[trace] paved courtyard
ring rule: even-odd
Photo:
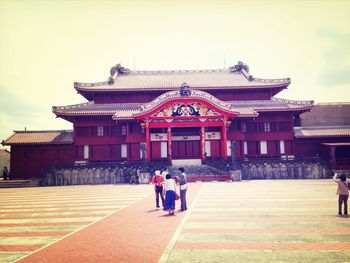
[[[154,196],[151,185],[106,185],[0,189],[0,262],[89,262],[328,262],[350,262],[350,218],[337,216],[337,207],[336,184],[330,180],[277,180],[273,181],[249,181],[229,183],[190,183],[188,195],[189,209],[186,213],[177,212],[174,216],[169,217],[161,210],[155,209]]]

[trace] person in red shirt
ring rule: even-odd
[[[155,174],[152,178],[152,183],[154,186],[155,193],[156,197],[156,207],[159,208],[159,195],[161,198],[163,208],[164,206],[164,202],[163,189],[164,179],[159,170],[157,170],[156,169]]]

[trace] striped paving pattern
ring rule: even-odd
[[[350,262],[350,218],[337,217],[337,207],[336,184],[330,180],[295,180],[275,181],[258,181],[227,183],[204,183],[198,195],[161,258],[159,262],[293,262]]]
[[[126,185],[97,185],[93,186],[72,186],[56,187],[34,188],[22,188],[0,189],[0,262],[13,262],[39,249],[49,245],[94,223],[140,200],[153,193],[147,185],[130,186]]]

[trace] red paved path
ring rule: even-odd
[[[174,234],[185,213],[176,213],[175,216],[167,216],[165,212],[154,209],[155,205],[154,195],[152,195],[126,208],[111,215],[106,218],[79,231],[22,259],[20,262],[81,262],[157,262]],[[189,189],[188,204],[191,205],[202,184],[191,184]],[[179,207],[180,202],[177,202],[177,210]]]

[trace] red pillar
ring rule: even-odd
[[[151,146],[150,139],[150,132],[149,123],[147,122],[145,122],[146,136],[146,160],[149,161],[150,161]]]
[[[204,161],[205,159],[205,128],[203,127],[201,127],[200,132],[200,152],[201,160]]]
[[[227,158],[227,128],[226,123],[227,125],[227,120],[225,119],[223,123],[222,129],[221,132],[221,154],[223,159],[226,160]]]
[[[171,127],[168,127],[167,132],[168,149],[168,160],[171,161],[172,161],[172,151],[171,136]]]

